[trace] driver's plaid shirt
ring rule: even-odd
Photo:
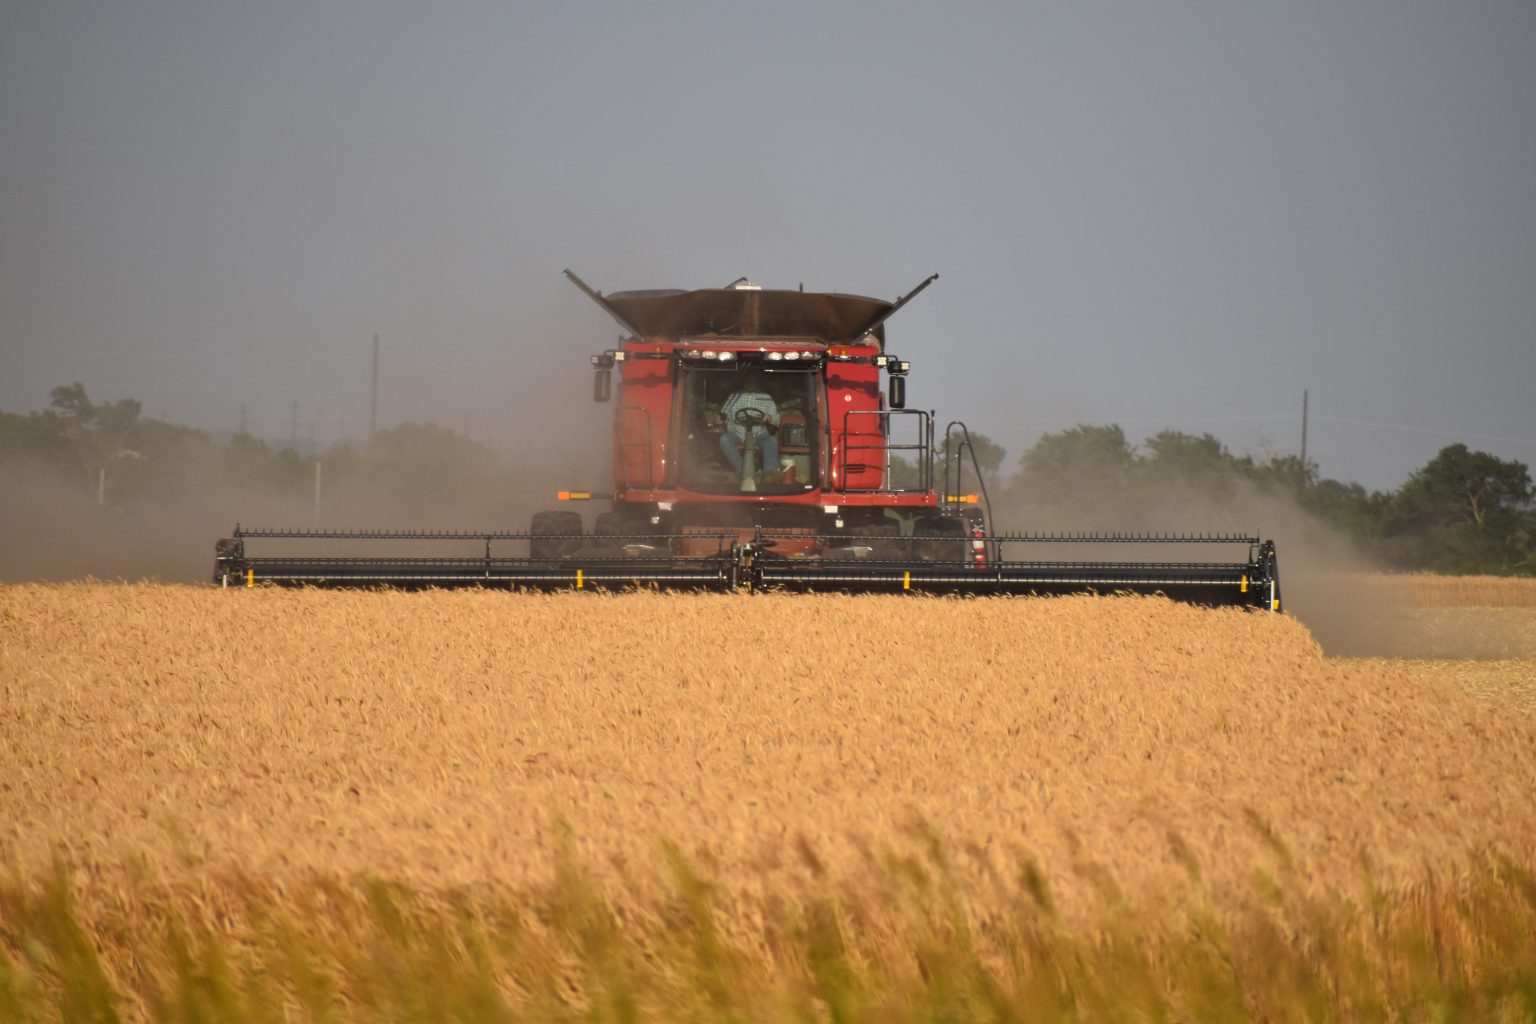
[[[777,424],[779,419],[776,404],[770,396],[762,392],[736,392],[727,398],[722,408],[722,413],[728,429],[735,437],[744,441],[746,434],[746,427],[735,422],[735,414],[742,409],[748,408],[761,410],[766,416],[768,423]]]

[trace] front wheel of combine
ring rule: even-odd
[[[595,517],[592,532],[593,537],[610,537],[639,532],[621,514],[609,511],[600,513]]]
[[[537,512],[532,518],[529,532],[534,535],[529,544],[530,558],[562,558],[578,551],[583,545],[583,524],[579,512],[560,510]]]
[[[894,522],[883,522],[850,527],[843,533],[844,540],[829,550],[827,557],[832,560],[879,560],[899,557],[903,552],[903,544],[900,538],[900,525]]]
[[[959,516],[947,515],[928,515],[915,518],[912,532],[919,536],[913,539],[911,548],[913,556],[921,561],[944,562],[962,562],[967,560],[970,552],[970,528],[965,519]]]

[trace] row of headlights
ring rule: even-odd
[[[819,354],[811,351],[788,351],[772,350],[764,353],[763,358],[770,362],[788,361],[815,360]],[[704,350],[684,350],[683,355],[688,358],[726,362],[736,359],[737,353],[730,351]]]

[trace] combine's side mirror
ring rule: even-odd
[[[605,369],[599,369],[595,372],[593,388],[593,401],[599,403],[609,402],[611,395],[611,376],[609,371]]]
[[[905,377],[893,375],[889,378],[889,407],[893,409],[903,409],[905,405]]]

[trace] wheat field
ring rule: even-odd
[[[1447,576],[1429,573],[1384,574],[1341,573],[1335,577],[1342,585],[1362,591],[1372,599],[1396,605],[1433,608],[1460,607],[1495,608],[1536,608],[1536,577],[1466,576]]]
[[[366,885],[396,886],[422,915],[468,904],[479,927],[539,907],[543,929],[575,871],[639,963],[653,966],[681,892],[708,891],[709,927],[687,918],[681,931],[714,935],[764,991],[808,972],[804,920],[832,894],[849,979],[871,970],[870,991],[900,991],[901,969],[857,944],[872,935],[907,949],[901,877],[942,877],[947,901],[934,912],[993,983],[1020,947],[1019,907],[1047,908],[1054,927],[1102,952],[1108,920],[1143,922],[1137,949],[1160,949],[1205,913],[1234,927],[1258,888],[1308,921],[1337,906],[1338,928],[1366,942],[1356,908],[1388,893],[1395,907],[1449,914],[1497,875],[1497,907],[1536,861],[1536,719],[1520,685],[1469,687],[1427,663],[1329,659],[1292,617],[1183,607],[1159,598],[949,599],[867,596],[257,592],[92,583],[0,587],[0,843],[12,867],[0,892],[1,997],[72,990],[57,968],[26,967],[15,922],[62,898],[109,1003],[151,1017],[181,962],[158,943],[183,931],[254,957],[259,923],[283,907],[344,946],[377,908]],[[549,955],[552,1003],[589,1012],[600,984],[522,933],[518,955],[486,969],[492,995],[527,1013],[537,987],[506,964]],[[370,1016],[357,974],[333,965],[326,997]],[[1469,950],[1505,950],[1459,917],[1451,928]],[[295,981],[270,996],[290,1009],[305,1005]],[[476,963],[473,944],[454,940],[451,964]],[[1141,958],[1152,999],[1169,982]],[[1508,662],[1516,684],[1531,662]],[[1487,964],[1460,973],[1486,981]]]
[[[1447,577],[1424,574],[1375,574],[1355,572],[1302,572],[1287,583],[1286,594],[1290,610],[1307,623],[1328,654],[1446,662],[1483,661],[1536,662],[1536,579],[1501,577]]]

